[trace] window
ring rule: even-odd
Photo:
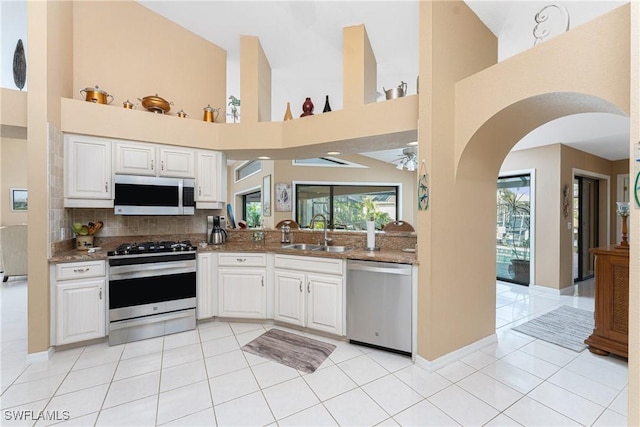
[[[304,228],[308,227],[313,215],[322,214],[328,219],[330,229],[361,230],[366,230],[366,221],[373,216],[377,229],[382,229],[388,222],[398,219],[398,202],[399,186],[379,185],[336,185],[314,184],[295,184],[296,202],[296,221]],[[318,222],[313,226],[320,227],[322,222]]]
[[[497,257],[496,264],[498,279],[525,285],[530,283],[530,241],[531,233],[530,226],[531,204],[531,176],[527,174],[499,178],[497,184],[497,213],[496,246]]]
[[[261,215],[261,191],[257,191],[242,195],[242,218],[247,224],[247,228],[255,228],[261,226],[262,213]]]
[[[262,169],[261,160],[252,160],[244,163],[235,169],[235,183],[242,180],[261,171]]]

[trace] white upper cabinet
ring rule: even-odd
[[[159,176],[190,178],[194,178],[195,176],[194,160],[195,154],[194,150],[164,146],[160,146],[158,150],[160,161],[160,165]]]
[[[226,157],[223,153],[205,150],[198,150],[196,153],[196,200],[198,208],[217,209],[224,208],[226,201],[226,178],[227,174],[226,165]]]
[[[120,174],[145,175],[156,176],[156,146],[154,145],[139,143],[124,141],[116,141],[114,151],[114,172]]]
[[[113,207],[112,184],[112,142],[105,139],[79,135],[65,135],[64,156],[65,161],[64,174],[64,207]]]
[[[170,177],[195,178],[195,151],[190,149],[166,146],[160,146],[153,144],[140,143],[125,141],[115,141],[115,154],[114,171],[118,174],[144,175]]]

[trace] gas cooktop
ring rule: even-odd
[[[164,253],[185,252],[196,251],[196,247],[192,245],[189,240],[179,242],[173,241],[147,242],[139,243],[125,243],[119,246],[114,250],[107,253],[108,256],[137,255],[143,254]]]

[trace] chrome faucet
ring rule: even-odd
[[[318,217],[322,218],[324,225],[324,240],[323,245],[326,246],[333,240],[327,236],[328,227],[328,223],[327,219],[323,214],[319,213],[313,216],[309,224],[309,227],[312,231],[316,218]]]

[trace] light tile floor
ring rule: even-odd
[[[574,296],[559,296],[547,291],[498,282],[496,288],[498,341],[434,373],[428,373],[413,365],[409,358],[320,337],[315,338],[332,342],[338,347],[314,374],[306,374],[241,351],[240,347],[273,326],[249,323],[208,322],[189,332],[111,347],[105,343],[57,352],[46,362],[26,364],[26,281],[11,280],[1,288],[1,425],[88,425],[103,426],[126,425],[208,426],[213,425],[274,425],[289,426],[312,425],[476,425],[499,426],[522,425],[586,425],[603,426],[626,425],[627,387],[627,363],[620,358],[595,356],[586,350],[578,353],[511,331],[512,327],[564,304],[593,311],[593,281],[575,287]],[[33,420],[41,412],[54,420]]]

